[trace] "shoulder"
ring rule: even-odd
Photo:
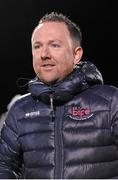
[[[13,100],[11,100],[12,105],[18,105],[26,103],[26,102],[31,100],[32,98],[30,93],[26,93],[28,94],[21,95],[18,97],[16,97],[15,101],[13,97]],[[13,103],[12,104],[12,102],[13,102]]]
[[[30,93],[29,93],[19,96],[8,110],[7,114],[6,119],[7,120],[10,122],[14,120],[13,119],[19,120],[20,119],[24,118],[26,113],[30,111],[32,111],[33,107],[34,107],[36,102],[32,97]]]
[[[11,100],[12,105],[11,106],[9,109],[10,111],[14,111],[15,112],[21,110],[19,111],[24,111],[25,109],[33,104],[34,100],[32,97],[30,93],[26,93],[28,94],[20,95],[12,104],[12,102]]]
[[[111,94],[116,92],[117,90],[118,92],[118,88],[114,86],[110,85],[95,85],[91,87],[91,90],[95,90],[93,91],[97,93],[99,92],[103,92],[104,94],[104,92],[109,94],[110,92]]]
[[[113,100],[114,97],[117,97],[118,99],[118,88],[114,86],[110,85],[96,85],[92,86],[90,89],[89,87],[89,91],[95,95],[103,98],[107,100],[111,100],[109,101]]]

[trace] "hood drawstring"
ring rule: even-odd
[[[51,112],[50,113],[52,120],[53,122],[55,118],[55,113],[53,100],[53,96],[54,95],[50,94],[50,106]]]

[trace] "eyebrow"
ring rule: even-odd
[[[57,39],[53,40],[48,40],[50,41],[47,43],[52,43],[57,42],[62,43],[62,41]],[[39,41],[32,41],[33,44],[43,44]]]

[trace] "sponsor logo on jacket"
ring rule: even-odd
[[[86,107],[87,108],[82,108],[78,106],[70,106],[68,107],[67,108],[67,115],[71,118],[75,120],[84,120],[88,119],[93,116],[93,112],[92,114],[91,109]]]
[[[25,116],[26,118],[31,117],[36,117],[40,115],[40,111],[31,111],[33,112],[29,112],[25,114]]]

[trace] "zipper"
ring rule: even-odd
[[[54,122],[54,136],[55,152],[55,161],[54,178],[57,179],[63,179],[63,145],[62,124],[64,110],[64,106],[59,106],[55,108],[54,105],[54,103],[53,94],[50,94],[50,105],[51,113],[50,113],[52,121]]]
[[[62,130],[63,132],[62,127],[62,123],[63,111],[63,107],[61,106],[62,107],[57,107],[55,122],[54,125],[55,123],[55,179],[63,179],[63,137]]]

